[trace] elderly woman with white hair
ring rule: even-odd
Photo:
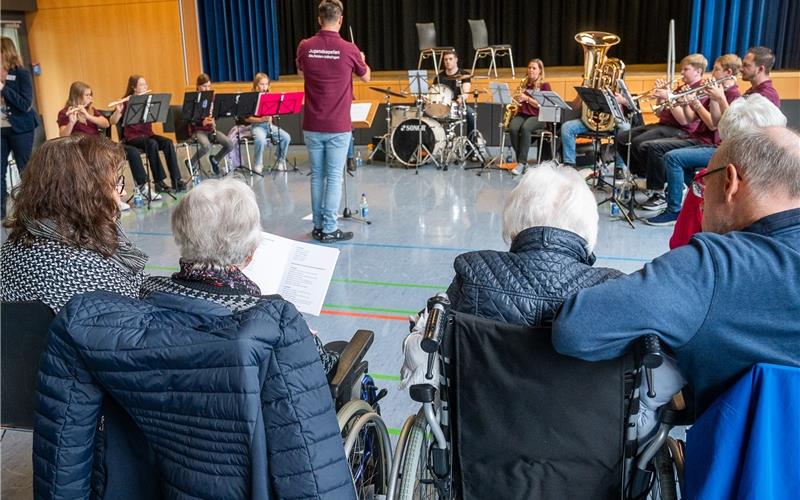
[[[241,271],[251,260],[261,240],[260,212],[253,191],[244,183],[236,179],[208,180],[190,191],[177,205],[172,215],[172,226],[175,240],[180,248],[180,270],[169,277],[149,277],[141,287],[141,298],[145,298],[155,292],[162,292],[215,302],[234,312],[240,312],[252,307],[264,298],[275,299],[280,296],[262,297],[260,288]],[[334,371],[340,354],[325,350],[320,339],[312,335],[326,374],[330,376]]]
[[[579,174],[571,168],[560,168],[553,162],[547,162],[527,172],[507,200],[503,214],[503,237],[510,245],[509,251],[482,250],[459,255],[454,262],[456,275],[447,292],[452,309],[490,319],[520,325],[539,326],[550,323],[564,299],[582,289],[621,275],[617,270],[591,267],[595,259],[592,253],[597,240],[599,218],[595,198]]]

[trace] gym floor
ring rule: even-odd
[[[423,307],[428,297],[446,289],[453,276],[453,260],[460,253],[481,249],[507,250],[508,246],[502,239],[502,210],[505,198],[518,181],[504,170],[486,170],[479,177],[475,171],[452,166],[447,172],[429,166],[420,167],[418,176],[413,169],[389,168],[381,163],[364,166],[347,179],[348,206],[355,212],[362,192],[367,195],[371,225],[345,220],[340,223],[341,229],[355,232],[352,240],[334,245],[341,251],[321,316],[306,316],[308,324],[325,342],[349,338],[358,328],[375,331],[375,341],[367,355],[370,371],[379,387],[388,389],[389,394],[381,403],[382,414],[392,435],[396,436],[406,417],[417,411],[417,404],[398,388],[402,356],[402,342],[408,331],[408,317]],[[254,189],[261,209],[263,230],[289,238],[310,242],[311,221],[301,220],[310,213],[310,193],[306,149],[301,146],[291,146],[289,153],[290,164],[294,158],[301,172],[267,173],[264,178],[246,176],[245,181]],[[640,269],[645,263],[667,251],[672,227],[652,227],[636,221],[634,229],[609,214],[609,205],[600,206],[600,228],[595,265],[615,268],[627,273]],[[150,256],[146,272],[156,275],[168,275],[177,270],[179,254],[170,230],[170,213],[176,202],[165,196],[165,200],[153,203],[151,209],[135,209],[122,215],[122,223],[129,237]],[[31,433],[7,431],[2,440],[2,499],[31,498]],[[598,201],[607,193],[597,192]]]

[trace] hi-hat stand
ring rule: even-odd
[[[391,97],[408,98],[407,92],[398,92],[394,91],[389,88],[373,87],[369,87],[371,90],[383,93],[386,100],[385,106],[386,114],[386,133],[381,136],[379,141],[367,159],[370,163],[379,150],[383,151],[385,156],[385,163],[388,165],[394,161],[394,155],[390,144],[392,129],[391,116],[393,104],[391,102]]]
[[[473,89],[471,92],[474,98],[474,112],[475,126],[473,130],[469,131],[465,134],[464,129],[467,113],[467,98],[458,106],[459,112],[459,135],[455,139],[452,147],[459,162],[464,163],[469,158],[473,156],[479,158],[480,166],[476,167],[464,167],[465,169],[478,168],[482,168],[487,161],[482,151],[476,143],[480,143],[482,138],[477,127],[478,119],[478,97],[480,93],[485,93],[485,90]]]

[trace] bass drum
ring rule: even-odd
[[[422,143],[433,156],[440,158],[446,143],[446,134],[443,126],[435,120],[424,117],[420,120],[414,119],[407,119],[394,128],[391,135],[391,145],[394,156],[401,163],[407,166],[416,166],[418,162],[414,157],[419,143],[419,132],[421,127]],[[423,150],[422,154],[423,160],[428,153]]]

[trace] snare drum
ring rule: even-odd
[[[390,123],[391,129],[397,128],[397,125],[406,120],[412,118],[416,118],[416,109],[406,105],[393,105],[392,108],[390,117]]]
[[[425,114],[433,118],[440,119],[447,118],[450,112],[450,106],[453,101],[453,93],[450,88],[442,84],[430,86],[426,101],[427,103],[424,110]]]
[[[391,135],[391,146],[394,156],[401,163],[407,166],[415,166],[417,162],[414,156],[418,146],[420,136],[419,132],[422,128],[422,143],[434,157],[440,157],[445,146],[446,136],[443,126],[434,119],[424,117],[420,120],[416,119],[407,119],[394,128]]]

